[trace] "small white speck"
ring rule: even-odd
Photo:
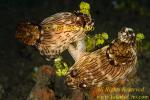
[[[45,31],[41,30],[41,34],[44,34],[44,32]]]
[[[40,39],[42,41],[44,39],[43,35]]]
[[[92,81],[92,85],[96,84],[94,83],[96,82]]]
[[[124,35],[126,35],[125,31],[123,34]]]
[[[84,78],[84,80],[87,80],[87,78]]]
[[[95,82],[98,80],[96,79],[92,80]]]
[[[83,84],[83,87],[87,87],[87,85],[85,84]]]
[[[77,17],[77,21],[78,20],[81,18]]]
[[[50,61],[50,59],[48,58],[45,59],[48,61]]]
[[[109,82],[110,80],[111,82],[112,78],[111,76],[107,74],[106,77]]]
[[[104,82],[100,82],[96,85],[99,87],[101,87],[103,83]]]
[[[55,19],[56,18],[51,16],[50,19],[51,20]]]
[[[133,31],[133,29],[131,28],[127,28],[126,27],[125,32],[129,31]]]
[[[71,24],[71,21],[67,21],[66,24]]]
[[[71,66],[70,71],[73,70],[73,66],[72,68]]]
[[[111,58],[115,57],[111,54],[109,54],[109,57]]]
[[[111,42],[114,43],[116,41],[114,40]]]
[[[125,65],[127,63],[122,63],[122,65]]]

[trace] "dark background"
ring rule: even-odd
[[[26,99],[35,83],[32,79],[32,75],[33,67],[40,66],[44,64],[50,64],[47,62],[40,56],[38,52],[31,47],[25,45],[19,42],[15,38],[15,33],[17,24],[23,20],[27,19],[36,22],[40,22],[45,18],[57,12],[70,11],[78,10],[79,6],[80,0],[0,0],[0,100],[24,100]],[[131,27],[137,32],[141,32],[145,34],[145,38],[140,45],[140,51],[138,55],[138,71],[137,75],[140,79],[138,86],[146,88],[144,95],[150,95],[150,66],[150,41],[149,43],[150,35],[150,0],[87,0],[91,5],[91,12],[92,16],[95,21],[95,30],[89,34],[94,34],[103,32],[107,32],[110,36],[109,40],[111,40],[115,37],[117,32],[121,27],[126,26]]]

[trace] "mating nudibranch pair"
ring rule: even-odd
[[[16,38],[22,41],[26,44],[35,46],[39,51],[41,55],[43,55],[48,59],[53,57],[61,53],[65,50],[67,49],[75,60],[75,64],[70,68],[66,77],[66,82],[70,87],[75,88],[87,88],[93,86],[100,86],[109,84],[114,83],[121,79],[124,79],[133,72],[137,68],[135,68],[137,60],[136,50],[135,45],[135,34],[131,28],[127,28],[127,27],[120,29],[122,30],[118,32],[118,38],[108,45],[104,47],[103,48],[90,53],[91,52],[86,52],[86,48],[84,44],[84,38],[87,32],[91,30],[94,24],[90,15],[88,15],[78,12],[73,13],[67,12],[61,12],[63,13],[58,13],[51,16],[47,18],[38,25],[33,24],[28,22],[26,23],[22,23],[18,26],[17,31]],[[71,27],[70,26],[76,27],[69,30],[67,28],[67,27]],[[72,43],[76,43],[76,47],[73,46]],[[58,29],[59,25],[60,26],[62,27]]]

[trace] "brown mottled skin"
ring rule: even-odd
[[[45,56],[47,59],[52,58],[61,53],[65,50],[69,48],[67,47],[72,43],[82,40],[85,36],[87,32],[91,30],[93,26],[93,24],[91,16],[86,15],[79,12],[69,13],[71,12],[60,12],[62,13],[57,13],[49,17],[44,19],[39,25],[35,25],[31,23],[27,22],[27,23],[20,24],[20,26],[18,26],[17,31],[16,38],[21,41],[28,45],[32,45],[36,47],[39,51],[41,55]]]
[[[35,45],[37,39],[39,39],[40,35],[40,31],[38,26],[32,23],[28,22],[24,22],[20,23],[17,27],[17,32],[16,30],[17,35],[16,33],[16,38],[24,42],[25,44],[30,45]]]
[[[87,88],[94,87],[92,86],[97,86],[99,87],[105,85],[116,83],[117,81],[122,79],[125,80],[129,74],[130,75],[136,69],[135,66],[136,66],[137,58],[135,46],[136,45],[132,43],[135,43],[135,34],[134,34],[132,29],[128,28],[124,28],[119,32],[118,33],[118,38],[111,43],[110,45],[103,47],[103,48],[90,53],[88,52],[83,53],[79,59],[70,69],[66,77],[66,82],[68,85],[69,86],[75,89],[78,88],[82,89]],[[130,33],[127,31],[131,31]]]

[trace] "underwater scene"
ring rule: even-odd
[[[0,68],[0,100],[150,100],[150,24],[150,0],[21,0],[1,0],[0,3],[1,20],[0,25]]]

